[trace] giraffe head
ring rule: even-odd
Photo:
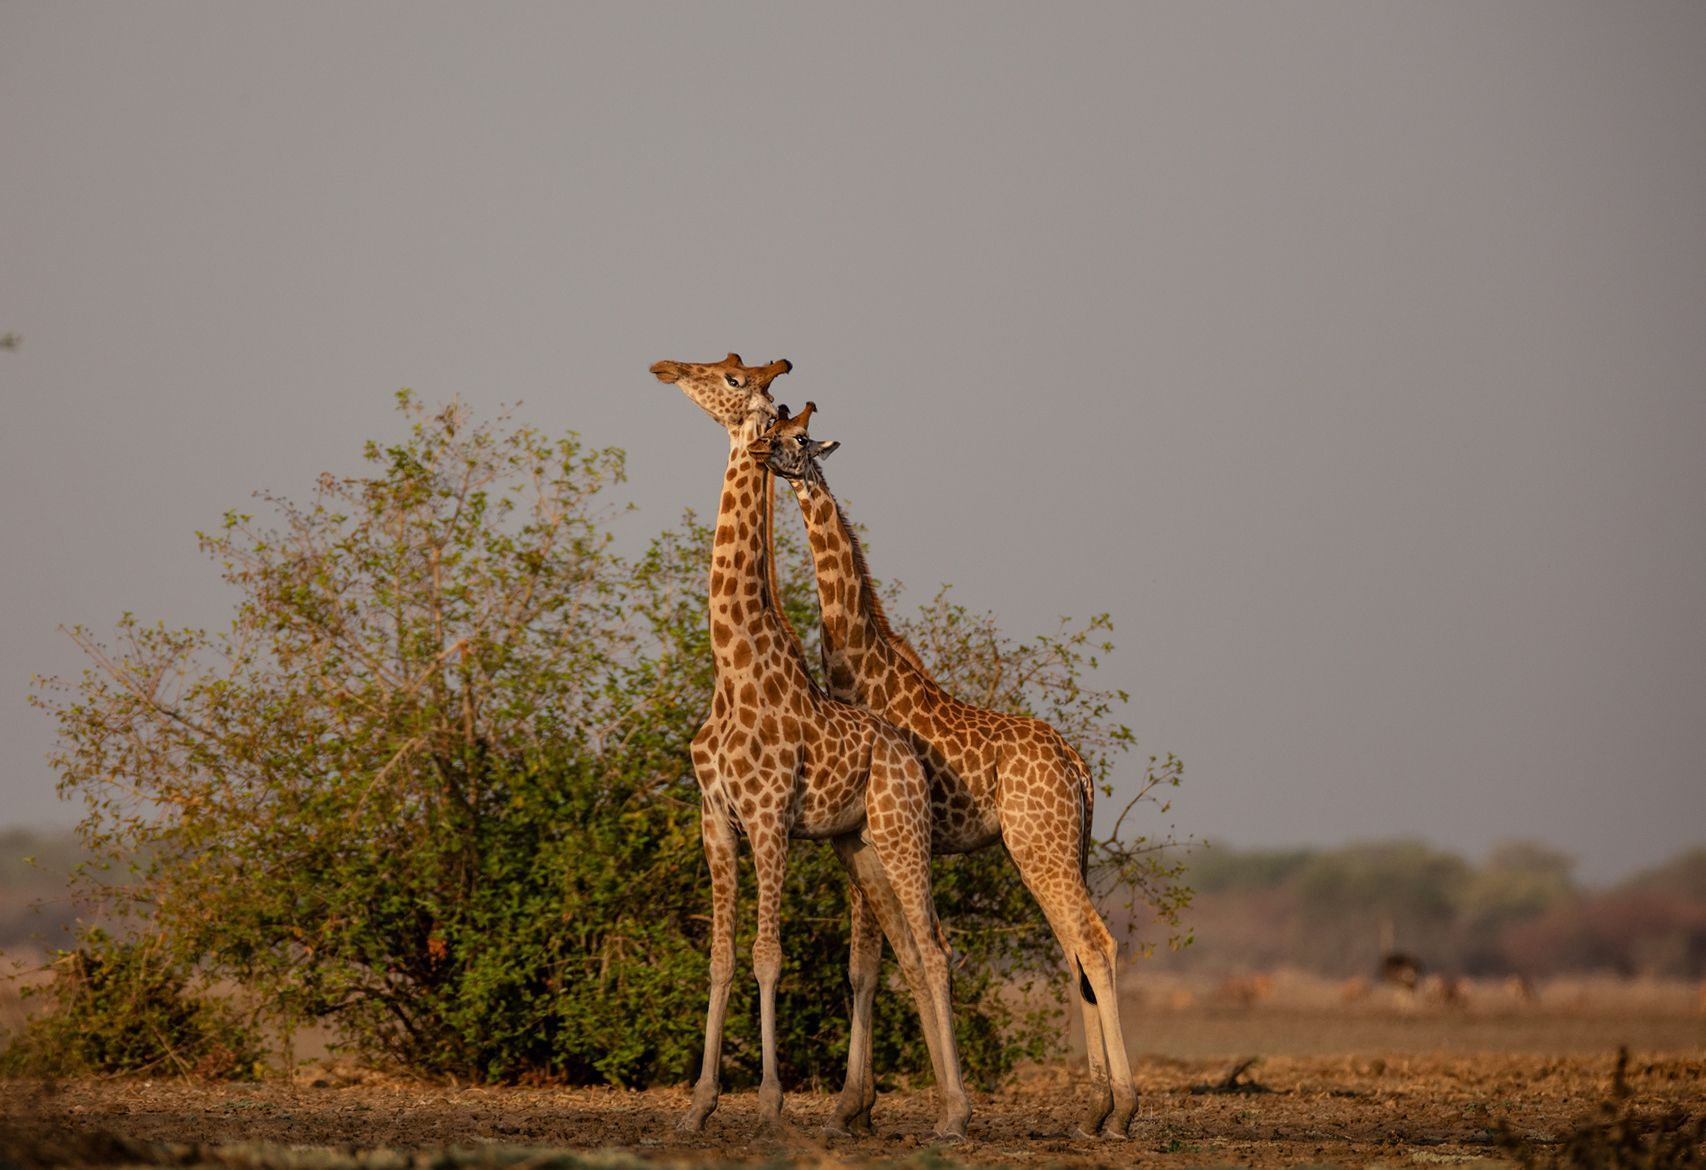
[[[817,464],[839,447],[839,441],[819,442],[808,435],[809,421],[816,408],[814,402],[809,402],[798,416],[790,417],[786,406],[779,406],[777,420],[749,449],[754,458],[765,464],[772,472],[797,483],[822,479]]]
[[[737,353],[729,353],[722,362],[696,363],[659,361],[649,368],[660,381],[675,384],[703,410],[733,433],[758,415],[760,427],[778,414],[768,388],[775,378],[790,371],[791,363],[784,359],[759,367],[746,367]]]

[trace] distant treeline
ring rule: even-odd
[[[1500,846],[1480,866],[1421,842],[1400,840],[1324,849],[1242,850],[1221,846],[1199,847],[1187,858],[1187,880],[1197,893],[1185,917],[1195,936],[1194,944],[1174,954],[1158,953],[1154,961],[1182,969],[1248,971],[1295,967],[1331,976],[1371,975],[1387,946],[1417,957],[1435,972],[1464,975],[1549,975],[1600,971],[1632,976],[1706,978],[1706,845],[1689,850],[1607,889],[1586,889],[1575,880],[1570,857],[1543,844],[1520,842]],[[72,832],[0,831],[0,952],[70,947],[75,912],[65,884],[69,870],[85,856]]]
[[[1372,975],[1387,948],[1411,955],[1439,974],[1542,976],[1590,971],[1639,976],[1699,978],[1706,974],[1706,847],[1693,848],[1607,889],[1585,889],[1575,881],[1570,857],[1541,843],[1515,842],[1496,848],[1480,866],[1416,840],[1397,840],[1326,849],[1240,850],[1222,847],[1200,848],[1189,857],[1186,879],[1197,893],[1186,918],[1195,932],[1195,945],[1162,961],[1185,968],[1242,971],[1294,967],[1332,976]]]
[[[87,857],[72,831],[40,832],[21,829],[0,830],[0,952],[18,956],[23,950],[44,951],[72,946],[71,927],[76,917],[69,889],[69,872]]]

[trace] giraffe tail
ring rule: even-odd
[[[1093,812],[1094,780],[1088,767],[1076,752],[1071,752],[1071,764],[1078,776],[1081,788],[1080,812],[1081,824],[1079,847],[1080,874],[1088,893],[1088,874]],[[1080,960],[1078,961],[1080,997],[1087,1003],[1095,1006],[1097,1001],[1091,984]]]
[[[1087,1003],[1093,1005],[1097,1005],[1097,1000],[1090,982],[1081,962],[1078,964],[1079,970],[1079,988],[1082,999]]]

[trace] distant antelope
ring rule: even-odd
[[[1249,1007],[1267,998],[1273,989],[1273,977],[1266,974],[1255,974],[1239,977],[1228,977],[1216,988],[1215,999],[1244,1007]]]
[[[1428,1000],[1441,1006],[1459,1008],[1466,1007],[1468,1003],[1468,989],[1464,980],[1457,976],[1435,974],[1429,976],[1423,981],[1422,990]]]
[[[1538,998],[1532,981],[1524,974],[1514,973],[1507,976],[1502,985],[1508,998],[1520,1004],[1533,1004]],[[1703,986],[1703,1006],[1706,1006],[1706,986]]]
[[[1415,992],[1425,969],[1419,958],[1396,948],[1396,933],[1393,921],[1385,917],[1380,923],[1379,934],[1379,951],[1381,958],[1377,976],[1379,982],[1390,984],[1408,992]]]
[[[1339,992],[1339,997],[1342,1002],[1347,1004],[1360,1002],[1367,999],[1371,991],[1371,985],[1367,978],[1360,976],[1354,976],[1340,985]]]
[[[1379,978],[1381,982],[1390,984],[1412,992],[1417,988],[1425,969],[1421,960],[1405,952],[1390,951],[1382,956],[1379,971]]]

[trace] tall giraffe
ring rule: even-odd
[[[776,414],[769,383],[792,367],[786,360],[749,368],[733,353],[719,363],[656,362],[650,370],[661,381],[675,384],[728,431],[730,445],[710,565],[708,610],[714,666],[712,709],[690,747],[702,798],[702,838],[712,881],[713,915],[709,1002],[702,1069],[683,1128],[697,1132],[718,1103],[723,1025],[735,960],[736,834],[748,836],[757,878],[758,924],[752,955],[759,986],[763,1072],[759,1095],[761,1121],[779,1122],[782,1099],[776,1064],[775,992],[781,969],[780,906],[789,837],[830,840],[852,876],[851,897],[861,918],[878,920],[912,967],[910,979],[939,1088],[938,1135],[963,1137],[970,1114],[952,1028],[948,947],[930,893],[930,818],[928,780],[907,739],[868,711],[829,699],[811,679],[803,652],[772,598],[765,499],[771,477],[748,449]]]
[[[1124,1137],[1138,1098],[1122,1036],[1115,990],[1115,943],[1092,900],[1085,880],[1095,785],[1086,763],[1055,729],[1040,720],[978,707],[958,700],[935,682],[910,646],[889,625],[871,580],[859,540],[827,485],[818,462],[839,446],[810,439],[807,428],[816,404],[809,403],[799,417],[776,420],[752,451],[793,485],[805,519],[818,582],[825,663],[832,696],[864,705],[907,734],[930,775],[934,852],[968,852],[1002,840],[1076,973],[1092,1084],[1091,1097],[1078,1125],[1083,1135],[1096,1135],[1106,1121],[1109,1133]],[[855,1067],[850,1053],[848,1078],[836,1111],[843,1124],[867,1127],[874,1094],[871,1069]],[[854,1051],[870,1053],[857,1037],[871,1028],[875,978],[855,972]],[[854,921],[852,965],[874,967],[881,961],[873,923]]]

